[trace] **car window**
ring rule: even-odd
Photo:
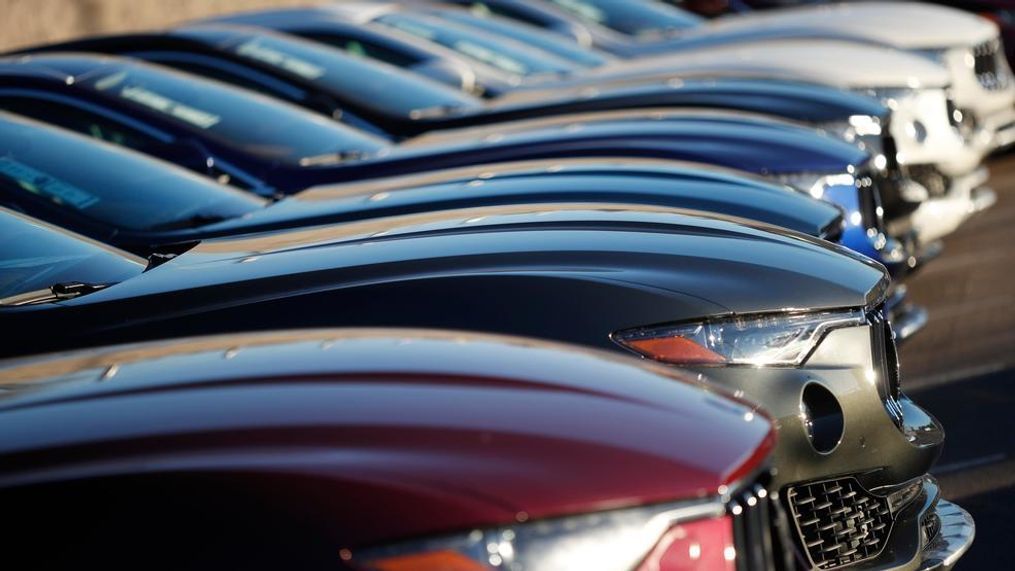
[[[99,113],[89,111],[80,107],[40,97],[9,95],[0,95],[0,109],[33,118],[99,139],[111,143],[145,152],[150,151],[165,142],[153,136],[111,119]]]
[[[459,91],[394,67],[351,57],[340,51],[307,41],[266,34],[241,41],[229,49],[239,56],[295,75],[340,97],[348,105],[389,117],[408,118],[423,110],[434,109],[447,110],[477,108],[482,105],[479,101]]]
[[[507,37],[545,51],[581,67],[595,67],[603,65],[609,60],[604,55],[595,51],[578,45],[549,32],[496,16],[483,16],[483,11],[477,9],[472,12],[455,9],[435,9],[431,12],[443,19],[476,29]]]
[[[403,68],[418,64],[421,60],[415,56],[364,38],[355,38],[335,33],[325,33],[309,32],[298,34],[302,37],[343,50],[349,55],[382,61]]]
[[[0,207],[0,300],[18,295],[45,289],[59,283],[78,282],[97,284],[108,284],[120,282],[140,274],[146,267],[144,260],[6,209]]]
[[[553,4],[587,23],[601,25],[621,33],[636,36],[653,36],[696,26],[703,21],[700,17],[671,6],[667,6],[650,0],[548,0]]]
[[[218,143],[264,159],[295,164],[306,158],[328,155],[372,155],[388,147],[384,140],[349,128],[310,112],[249,91],[175,72],[170,69],[140,64],[122,66],[118,71],[108,71],[80,81],[77,85],[108,95],[125,104],[142,108]]]
[[[4,194],[20,205],[41,201],[53,208],[61,210],[120,229],[153,230],[193,226],[241,216],[264,207],[266,203],[263,199],[216,183],[169,164],[129,151],[105,144],[56,128],[27,122],[0,113],[0,186]]]
[[[142,59],[170,67],[184,72],[214,79],[253,91],[262,93],[269,89],[273,96],[280,97],[290,101],[303,99],[307,96],[306,92],[288,83],[284,83],[275,78],[259,77],[233,69],[230,66],[209,61],[198,61],[186,56],[177,57],[143,57]]]
[[[539,74],[563,74],[576,70],[575,65],[544,51],[528,47],[523,44],[508,39],[500,38],[485,32],[447,23],[435,18],[422,16],[417,14],[395,12],[379,16],[375,22],[443,46],[471,59],[513,75],[520,76]]]
[[[545,20],[524,9],[500,2],[490,3],[479,0],[468,3],[473,12],[482,15],[488,13],[525,23],[540,28],[545,28],[547,25]]]

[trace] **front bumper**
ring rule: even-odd
[[[954,176],[969,173],[980,165],[988,150],[986,142],[966,137],[954,126],[947,94],[944,89],[911,90],[881,97],[892,110],[890,130],[896,144],[898,162],[903,166],[931,164],[945,174]]]
[[[874,494],[888,493],[922,481],[939,456],[945,437],[940,424],[898,390],[897,376],[892,373],[896,360],[889,331],[874,318],[867,325],[834,330],[828,333],[801,368],[720,367],[699,369],[712,381],[760,405],[774,418],[780,435],[773,455],[774,471],[771,487],[787,503],[795,489],[818,483],[846,480]],[[869,527],[889,522],[883,512],[877,522],[863,524],[863,530],[837,528],[830,533],[854,533],[853,541],[875,541],[873,549],[858,559],[851,559],[850,547],[844,548],[842,557],[850,569],[883,568],[916,569],[923,563],[920,555],[923,545],[921,518],[937,502],[937,492],[925,487],[926,506],[907,519],[908,512],[891,512],[891,525],[873,530],[871,539],[864,539]],[[851,526],[870,515],[860,503],[853,504],[853,496],[844,493],[837,498],[843,502],[824,515],[846,518]],[[800,561],[808,559],[802,531],[795,529]],[[842,522],[824,520],[817,526],[825,533]],[[903,506],[915,506],[920,500],[912,499]],[[866,566],[876,560],[880,566]]]
[[[954,503],[943,500],[939,500],[935,510],[940,522],[940,528],[938,534],[930,540],[921,553],[921,561],[917,569],[921,571],[949,571],[966,552],[973,543],[975,536],[975,524],[970,514]]]
[[[835,330],[828,333],[803,366],[798,368],[702,367],[697,369],[713,382],[758,404],[774,418],[779,431],[779,440],[774,455],[773,488],[846,474],[859,474],[860,483],[870,489],[914,480],[926,474],[938,457],[944,440],[944,433],[938,422],[903,395],[898,400],[885,396],[894,392],[888,379],[894,366],[894,345],[874,324]],[[814,445],[814,418],[804,415],[804,405],[816,411],[818,406],[840,411],[841,429],[831,438],[832,448]],[[811,394],[829,395],[825,403],[811,404]],[[830,416],[818,420],[825,423]]]
[[[922,203],[911,215],[909,221],[920,244],[929,244],[953,232],[963,223],[973,215],[990,207],[996,202],[996,193],[986,185],[989,178],[989,171],[982,167],[967,175],[951,178],[948,190],[944,195],[932,197]]]

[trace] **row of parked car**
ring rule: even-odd
[[[904,280],[935,257],[945,236],[995,201],[982,160],[1015,140],[1015,87],[996,24],[979,16],[927,4],[875,2],[778,10],[707,21],[668,2],[651,0],[356,1],[236,14],[155,31],[95,37],[28,48],[0,57],[0,425],[0,503],[9,522],[4,556],[43,568],[81,566],[334,568],[377,571],[787,569],[951,569],[973,541],[974,521],[941,496],[930,470],[945,440],[941,425],[903,393],[896,344],[918,333],[928,312],[908,299]]]

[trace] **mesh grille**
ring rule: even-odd
[[[908,170],[911,177],[926,188],[932,197],[942,197],[946,195],[951,185],[951,178],[943,174],[934,165],[911,165]]]
[[[832,569],[874,558],[884,549],[891,531],[893,520],[887,499],[871,495],[852,477],[796,486],[788,489],[787,498],[798,535],[813,566],[822,569]]]
[[[921,523],[923,535],[923,543],[926,544],[933,540],[937,536],[940,531],[941,524],[939,516],[933,513],[925,517]]]
[[[974,72],[978,81],[982,87],[988,90],[997,90],[1004,89],[1009,85],[1011,78],[1001,63],[1000,42],[995,39],[974,46],[972,52],[974,63]]]

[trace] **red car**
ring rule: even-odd
[[[3,560],[32,562],[33,568],[251,569],[350,569],[360,571],[478,571],[486,569],[640,571],[770,569],[777,564],[780,542],[770,525],[778,509],[764,487],[775,432],[769,419],[746,404],[715,393],[670,368],[643,364],[626,357],[517,338],[412,330],[318,330],[180,339],[0,362],[0,498],[5,521]]]

